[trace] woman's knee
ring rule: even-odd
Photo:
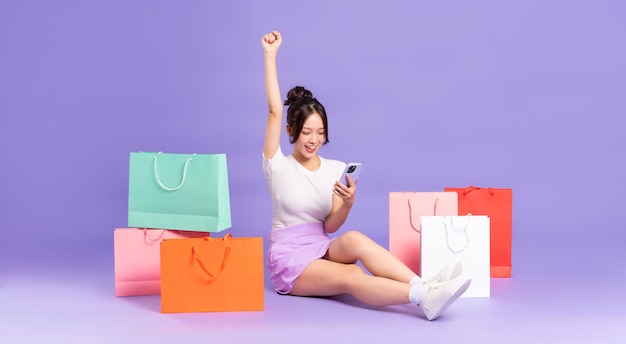
[[[357,231],[352,230],[345,233],[332,242],[328,252],[324,258],[337,262],[344,263],[355,263],[359,260],[363,259],[365,255],[369,254],[375,244],[373,241],[363,234]]]
[[[351,245],[356,245],[369,244],[371,241],[371,239],[367,237],[367,236],[360,232],[355,230],[350,230],[343,234],[344,237],[346,242]]]
[[[342,274],[345,285],[348,286],[352,283],[356,281],[363,276],[367,275],[366,274],[363,268],[355,263],[353,264],[346,264],[344,265]]]
[[[370,275],[367,275],[362,267],[356,264],[347,264],[344,271],[343,276],[343,282],[345,291],[349,293],[353,293],[354,288],[364,284],[363,278],[366,278]]]
[[[345,243],[349,248],[355,252],[362,252],[360,253],[368,252],[377,244],[371,239],[364,234],[354,230],[352,230],[345,233]]]
[[[356,277],[360,277],[361,275],[365,275],[365,273],[364,269],[360,266],[356,264],[346,264],[345,269],[345,275],[352,278]]]

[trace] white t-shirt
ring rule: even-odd
[[[263,159],[263,167],[271,195],[273,212],[272,221],[272,230],[278,229],[300,224],[323,222],[332,207],[333,184],[340,179],[342,173],[346,166],[344,162],[320,158],[320,166],[318,170],[311,171],[302,166],[292,155],[285,156],[280,147],[271,159]]]

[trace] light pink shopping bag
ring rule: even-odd
[[[205,232],[177,231],[154,229],[126,228],[115,228],[114,233],[115,291],[117,296],[155,295],[160,293],[160,242],[164,239],[175,239],[209,237],[211,233]]]
[[[457,215],[458,211],[458,198],[456,192],[389,192],[389,251],[397,257],[414,272],[421,276],[421,270],[420,259],[421,255],[420,244],[420,216],[448,215]]]

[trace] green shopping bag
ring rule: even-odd
[[[226,158],[226,154],[180,154],[144,152],[132,152],[130,156],[129,177],[128,227],[169,229],[208,232],[218,232],[231,227],[230,201]]]

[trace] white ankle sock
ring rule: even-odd
[[[423,302],[427,295],[430,288],[430,287],[424,284],[418,284],[416,285],[412,285],[409,292],[409,301],[412,303],[419,305]]]
[[[415,275],[409,282],[410,285],[416,285],[423,284],[424,282],[421,277],[420,277],[417,275]]]

